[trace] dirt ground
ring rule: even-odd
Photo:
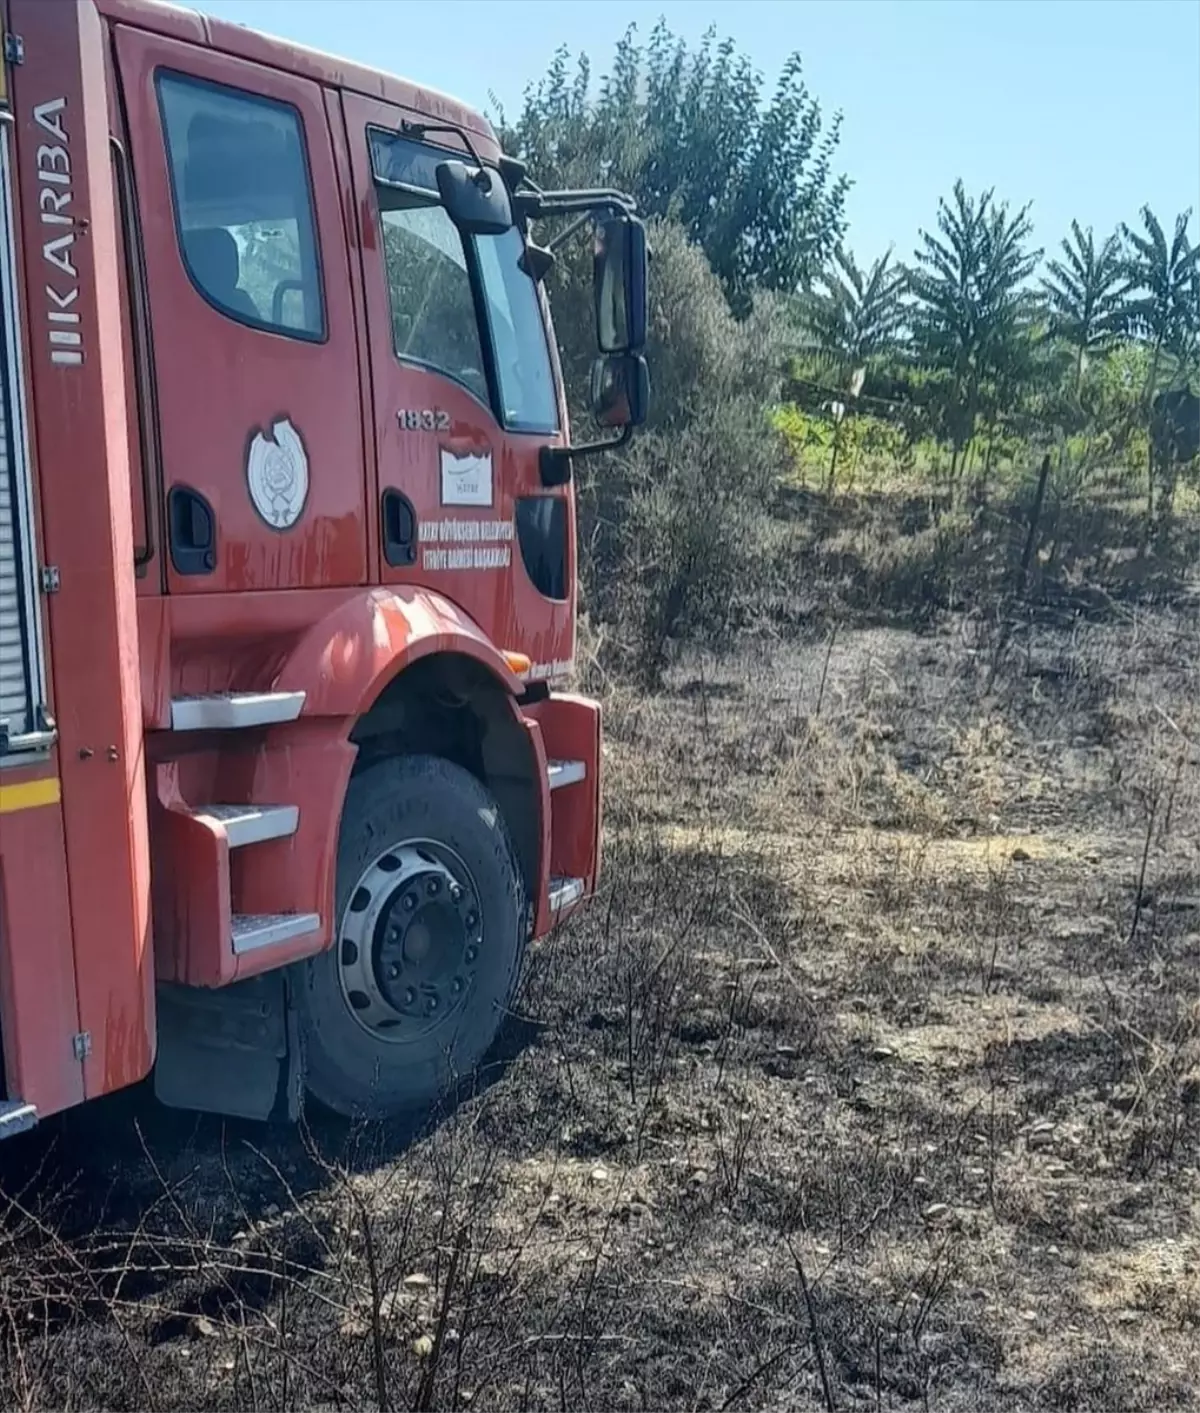
[[[162,1112],[142,1092],[90,1108],[4,1157],[0,1315],[5,1405],[76,1407],[637,1409],[1159,1409],[1200,1407],[1200,593],[1185,584],[1168,602],[1028,613],[1006,633],[960,612],[921,632],[862,623],[775,638],[760,632],[731,654],[685,657],[654,698],[614,689],[608,707],[606,869],[601,898],[533,956],[502,1048],[473,1090],[419,1133],[318,1124],[298,1134]]]

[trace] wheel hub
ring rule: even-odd
[[[445,1023],[461,1006],[473,984],[482,938],[481,914],[474,881],[462,860],[452,850],[431,841],[412,841],[385,851],[363,872],[344,913],[339,940],[339,973],[346,1003],[361,1025],[379,1038],[397,1041],[412,1040]]]

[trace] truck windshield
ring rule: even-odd
[[[558,429],[558,411],[545,327],[534,283],[520,266],[525,244],[515,227],[500,235],[463,238],[439,202],[435,182],[436,164],[450,154],[373,129],[369,136],[384,235],[384,249],[395,351],[399,358],[425,364],[456,379],[484,402],[489,402],[487,363],[491,364],[495,412],[506,429],[549,434]]]

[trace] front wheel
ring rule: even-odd
[[[433,1103],[477,1067],[498,1032],[518,977],[527,929],[525,892],[508,833],[496,802],[472,774],[441,758],[416,756],[385,760],[351,779],[339,836],[336,912],[339,927],[332,948],[306,963],[295,991],[310,1094],[345,1116],[380,1118]]]

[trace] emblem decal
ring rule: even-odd
[[[440,450],[441,504],[445,506],[475,506],[490,507],[493,502],[493,465],[490,449],[481,454],[471,453],[460,455],[442,446]]]
[[[298,521],[306,502],[309,483],[307,458],[301,437],[287,417],[275,420],[268,435],[258,430],[249,447],[246,474],[249,493],[256,510],[266,523],[276,530],[288,530]]]

